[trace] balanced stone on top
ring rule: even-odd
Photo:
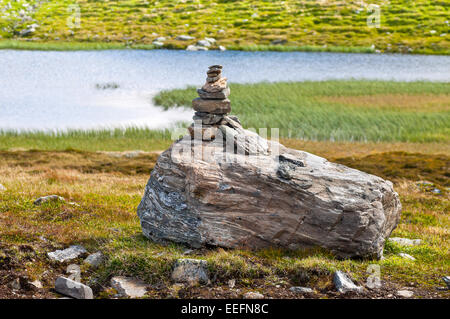
[[[220,65],[213,65],[208,68],[206,83],[202,88],[197,90],[199,97],[193,100],[192,103],[193,108],[196,112],[193,118],[195,122],[188,128],[192,138],[196,139],[201,136],[203,141],[211,141],[215,138],[218,127],[223,124],[225,116],[231,112],[231,103],[228,97],[230,94],[230,90],[227,84],[227,79],[221,75],[223,67]]]

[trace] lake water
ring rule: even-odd
[[[167,127],[179,121],[191,121],[192,110],[176,109],[165,111],[152,104],[152,97],[162,89],[180,88],[190,85],[201,86],[205,80],[205,72],[210,64],[223,64],[224,74],[232,82],[246,83],[264,81],[291,81],[341,79],[376,79],[406,81],[422,80],[439,81],[450,81],[450,57],[444,56],[360,54],[286,52],[253,52],[220,51],[197,52],[159,50],[146,51],[130,50],[57,52],[2,50],[0,54],[0,129],[35,130],[58,130],[72,128],[95,128],[137,126],[156,128]],[[116,89],[98,89],[95,85],[103,85],[114,82],[120,86]]]

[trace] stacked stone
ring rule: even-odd
[[[227,122],[227,116],[231,111],[231,103],[228,97],[230,93],[230,89],[227,85],[227,78],[222,76],[222,65],[213,65],[208,68],[206,82],[203,87],[197,90],[199,97],[193,100],[192,103],[193,108],[196,112],[193,118],[194,122],[189,128],[192,138],[200,138],[205,141],[209,141],[214,139],[219,127]]]

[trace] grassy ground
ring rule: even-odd
[[[183,49],[196,41],[175,41],[176,36],[186,34],[193,36],[197,39],[212,37],[218,41],[212,48],[223,45],[230,49],[257,50],[321,50],[363,52],[379,50],[385,52],[440,54],[449,54],[448,17],[450,8],[444,1],[376,0],[370,2],[380,6],[380,27],[368,27],[367,20],[371,15],[368,5],[361,1],[311,0],[260,1],[208,0],[152,0],[144,1],[132,0],[110,1],[69,0],[47,1],[10,1],[10,8],[4,0],[0,4],[0,34],[5,40],[17,39],[21,42],[5,42],[0,47],[47,48],[60,45],[66,49],[77,49],[85,42],[89,48],[144,46],[150,48],[153,40],[159,36],[166,36],[165,48]],[[35,31],[25,36],[19,36],[20,32],[27,29],[31,24],[37,24]],[[25,2],[36,5],[36,9],[32,6],[22,7]],[[33,41],[38,44],[29,45],[21,40]],[[88,43],[103,43],[93,47]],[[75,15],[79,12],[79,23]]]
[[[345,145],[345,142],[369,142],[368,149],[379,142],[396,143],[398,149],[410,152],[415,151],[416,145],[407,143],[421,143],[419,149],[425,152],[436,150],[449,151],[450,121],[450,83],[418,82],[407,83],[399,82],[367,81],[327,81],[322,82],[238,84],[231,84],[231,97],[233,113],[238,115],[244,126],[258,129],[262,127],[279,128],[281,137],[285,139],[295,139],[342,142],[334,145]],[[50,134],[39,132],[20,133],[14,132],[0,132],[0,150],[21,149],[60,150],[73,149],[91,151],[105,150],[116,151],[135,149],[153,151],[167,148],[171,142],[171,131],[155,131],[147,129],[130,128],[126,130],[73,131]],[[155,103],[167,108],[177,106],[189,105],[196,94],[195,87],[161,92],[155,98]]]
[[[83,244],[90,252],[103,251],[108,257],[107,264],[96,270],[83,266],[82,281],[93,286],[98,297],[109,298],[115,294],[109,287],[109,278],[114,275],[134,276],[150,283],[149,298],[191,297],[212,297],[239,298],[247,291],[259,291],[269,297],[303,298],[287,290],[293,285],[309,286],[315,289],[313,297],[322,298],[340,297],[332,287],[332,272],[338,269],[348,271],[359,284],[364,284],[369,274],[365,272],[370,264],[379,264],[384,288],[378,291],[368,290],[362,297],[395,297],[395,290],[406,287],[415,292],[415,297],[450,298],[449,293],[435,288],[444,284],[439,277],[450,273],[449,252],[449,210],[448,181],[450,156],[435,150],[425,154],[387,151],[397,147],[383,142],[370,148],[370,152],[363,151],[358,143],[345,144],[346,156],[333,152],[335,144],[328,142],[309,142],[301,148],[326,156],[330,159],[392,180],[403,204],[402,220],[392,236],[423,239],[423,244],[408,249],[389,242],[386,247],[384,261],[339,260],[322,251],[304,251],[264,250],[255,252],[218,249],[196,250],[186,255],[182,253],[187,249],[180,245],[163,246],[151,242],[142,236],[136,210],[151,170],[158,155],[154,153],[144,153],[131,158],[124,154],[72,151],[0,151],[0,182],[8,189],[0,194],[0,297],[9,298],[38,296],[51,298],[55,278],[65,273],[66,265],[51,263],[46,256],[47,252],[73,244]],[[185,287],[174,285],[169,278],[175,259],[183,257],[201,258],[208,261],[213,280],[209,286]],[[12,292],[7,283],[18,277],[25,281],[40,280],[44,285],[44,289]],[[33,200],[47,194],[57,194],[66,198],[67,202],[33,206]],[[398,256],[398,252],[405,252],[415,257],[416,261],[405,260]],[[435,185],[422,187],[416,183],[424,178]],[[228,288],[229,279],[236,279],[236,288]],[[441,190],[440,195],[433,192],[435,188]],[[80,206],[67,203],[74,202]]]
[[[262,128],[280,128],[280,136],[313,140],[354,141],[450,142],[450,83],[416,82],[411,83],[372,81],[326,81],[322,82],[231,84],[231,97],[233,113],[240,117],[245,127]],[[197,92],[194,87],[183,89],[164,91],[155,97],[155,103],[165,107],[190,105]]]
[[[310,286],[315,290],[313,298],[340,298],[332,286],[332,272],[339,269],[349,272],[357,283],[364,285],[368,277],[367,268],[371,263],[381,266],[382,290],[367,290],[361,297],[374,298],[379,297],[394,298],[397,290],[405,288],[414,291],[414,296],[421,298],[450,298],[449,292],[435,289],[444,285],[440,277],[450,273],[449,238],[450,178],[449,108],[449,83],[331,82],[323,83],[232,85],[233,113],[238,114],[245,126],[280,125],[283,136],[281,142],[289,147],[305,150],[343,164],[392,180],[403,205],[402,219],[392,236],[423,239],[421,245],[407,248],[387,242],[384,260],[337,260],[321,250],[297,251],[273,250],[250,251],[215,249],[203,249],[184,254],[186,247],[179,245],[164,246],[153,243],[142,236],[136,209],[160,150],[165,149],[171,144],[169,132],[132,129],[125,131],[73,132],[51,135],[40,133],[21,134],[4,132],[0,134],[0,183],[7,189],[0,192],[0,298],[55,297],[52,288],[56,277],[65,274],[66,266],[50,262],[45,253],[74,244],[82,244],[91,252],[101,251],[109,257],[105,265],[95,270],[83,265],[82,281],[94,287],[97,297],[110,298],[116,293],[108,286],[111,275],[136,276],[151,285],[148,298],[208,297],[239,298],[247,291],[261,291],[266,297],[295,298],[306,297],[289,291],[292,285]],[[212,281],[210,285],[194,287],[173,285],[169,277],[175,260],[184,256],[208,260]],[[167,107],[189,103],[195,90],[162,92],[155,100]],[[13,291],[8,284],[18,277],[24,282],[39,279],[45,288]],[[34,206],[34,198],[55,193],[66,198],[66,202]],[[293,138],[297,133],[309,131],[322,132],[317,141]],[[399,251],[415,256],[416,261],[409,261],[398,256]],[[236,279],[236,287],[230,288],[227,282]],[[137,149],[147,152],[116,152]],[[288,130],[297,126],[302,130]],[[350,120],[353,126],[345,125]]]

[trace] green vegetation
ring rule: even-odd
[[[215,297],[238,298],[248,290],[259,291],[270,297],[299,297],[288,290],[293,284],[315,288],[317,298],[332,298],[337,296],[332,285],[332,273],[336,270],[348,271],[359,284],[364,284],[370,274],[366,272],[370,264],[380,265],[383,289],[377,292],[368,291],[364,297],[387,296],[404,287],[414,291],[416,297],[449,297],[448,291],[438,291],[435,287],[445,285],[439,277],[450,272],[448,253],[450,220],[447,212],[450,204],[448,193],[443,185],[436,182],[433,187],[441,190],[440,195],[419,186],[414,171],[428,172],[427,179],[440,182],[443,171],[429,171],[430,167],[442,165],[442,161],[448,163],[450,159],[447,155],[426,155],[392,152],[356,156],[361,150],[357,144],[347,146],[347,157],[332,157],[335,143],[314,143],[304,149],[317,151],[333,160],[392,180],[403,204],[402,220],[392,236],[422,239],[423,245],[405,248],[390,242],[385,246],[385,260],[338,260],[322,250],[302,250],[292,251],[273,249],[256,251],[209,249],[198,250],[185,255],[185,247],[178,245],[163,246],[152,242],[143,237],[136,211],[150,172],[158,154],[141,154],[132,158],[116,153],[100,153],[73,151],[50,152],[34,151],[0,151],[0,169],[1,183],[8,189],[0,193],[0,262],[7,266],[0,269],[0,295],[8,297],[7,283],[1,280],[26,275],[31,280],[40,280],[44,285],[45,296],[50,297],[55,278],[65,272],[65,267],[49,262],[46,252],[73,244],[83,244],[91,253],[100,250],[108,256],[107,263],[98,269],[91,269],[84,264],[82,281],[94,287],[97,296],[108,298],[116,293],[107,287],[110,277],[116,275],[135,276],[153,285],[149,292],[149,298],[184,297]],[[171,283],[170,274],[175,260],[182,257],[200,258],[208,261],[213,280],[212,287],[180,287]],[[33,199],[47,194],[57,194],[66,198],[66,202],[47,203],[41,206],[33,206]],[[400,251],[416,257],[415,262],[397,256]],[[228,287],[229,279],[235,279],[237,291]],[[379,167],[380,162],[389,167]]]
[[[448,16],[450,15],[449,6],[444,1],[408,0],[383,1],[375,0],[370,3],[380,5],[380,27],[369,27],[367,22],[375,12],[368,5],[358,1],[277,0],[273,1],[259,0],[221,0],[217,1],[209,0],[150,0],[146,1],[130,0],[97,1],[85,0],[29,1],[0,1],[0,36],[6,40],[17,39],[21,42],[5,41],[0,47],[6,48],[49,49],[78,49],[84,46],[89,49],[134,47],[150,48],[154,39],[160,36],[167,37],[163,47],[171,49],[181,49],[205,37],[214,37],[217,41],[213,48],[223,45],[230,49],[257,50],[314,50],[364,52],[370,51],[436,54],[449,54]],[[195,36],[195,41],[179,41],[174,38],[184,34]],[[90,43],[102,43],[92,47]],[[25,41],[33,41],[33,46]]]
[[[262,128],[279,128],[282,137],[316,140],[351,141],[450,142],[450,83],[416,82],[410,83],[375,81],[327,81],[320,82],[237,84],[230,84],[233,114],[238,115],[245,127]],[[190,88],[163,91],[154,98],[156,104],[166,107],[189,105],[196,94],[195,88]]]
[[[368,277],[367,267],[373,263],[380,266],[383,289],[376,291],[367,290],[361,297],[388,297],[406,286],[419,298],[450,298],[449,292],[435,289],[444,285],[440,277],[450,272],[449,246],[450,206],[448,169],[450,161],[449,125],[450,83],[415,82],[411,83],[368,81],[328,81],[323,82],[238,84],[231,84],[233,110],[247,127],[280,126],[285,146],[304,150],[343,164],[391,180],[400,196],[403,208],[401,221],[391,236],[423,240],[421,245],[410,247],[403,247],[391,242],[386,243],[383,260],[339,260],[319,249],[289,251],[275,248],[257,251],[213,249],[201,249],[184,255],[185,247],[173,244],[165,247],[143,238],[136,210],[159,153],[171,144],[170,132],[133,128],[125,130],[73,131],[56,133],[30,132],[0,132],[0,183],[7,188],[0,193],[0,297],[9,298],[13,296],[8,284],[12,279],[25,276],[30,280],[40,280],[44,285],[39,297],[51,297],[55,278],[65,273],[65,266],[50,262],[45,253],[74,244],[82,244],[91,252],[102,251],[109,258],[99,270],[82,265],[82,281],[92,286],[99,298],[110,298],[116,293],[108,284],[110,276],[121,275],[137,277],[152,285],[148,298],[240,298],[246,291],[258,291],[270,298],[298,298],[289,289],[293,284],[314,288],[316,298],[340,298],[333,288],[332,273],[336,270],[348,271],[358,284],[364,284]],[[184,257],[207,259],[212,276],[211,286],[182,287],[172,283],[170,275],[175,260]],[[165,107],[189,105],[196,92],[190,88],[161,92],[154,100]],[[65,197],[67,201],[34,206],[36,197],[55,194]],[[398,256],[400,252],[412,255],[416,262]],[[236,288],[227,286],[230,279],[236,279]],[[113,152],[138,149],[148,152]]]

